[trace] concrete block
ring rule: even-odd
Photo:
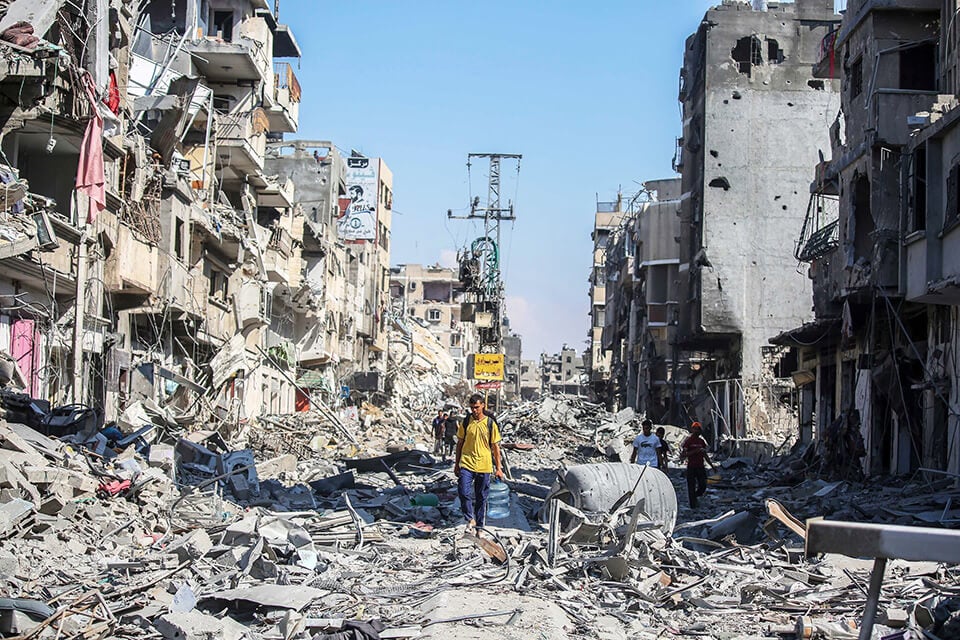
[[[20,571],[20,562],[18,557],[9,553],[4,552],[0,554],[0,577],[16,577]]]
[[[32,482],[12,464],[8,462],[0,463],[0,468],[7,484],[1,486],[12,489],[21,489],[29,494],[34,503],[39,503],[40,499],[39,492]]]
[[[169,613],[162,616],[153,624],[156,629],[166,640],[225,640],[224,626],[218,618],[195,611],[191,611],[183,613]]]
[[[204,529],[197,529],[182,537],[174,543],[168,551],[176,554],[181,562],[198,559],[204,556],[213,546],[212,542]]]
[[[297,465],[297,456],[290,454],[285,454],[257,464],[256,469],[257,475],[262,479],[278,477],[282,473],[291,473],[296,471]]]
[[[902,628],[906,627],[909,620],[908,612],[904,609],[899,609],[891,608],[886,610],[885,614],[886,620],[886,625],[893,628]]]
[[[55,495],[51,495],[44,499],[39,508],[40,513],[53,516],[58,515],[65,505],[67,501],[63,500],[62,498]]]
[[[97,490],[97,481],[88,475],[67,469],[52,467],[46,467],[29,466],[23,468],[23,472],[29,482],[40,485],[64,484],[81,493],[92,493]]]
[[[34,509],[33,504],[20,498],[7,503],[0,505],[0,532],[5,532],[10,530]]]

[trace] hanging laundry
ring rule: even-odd
[[[76,190],[87,195],[90,200],[90,207],[86,222],[91,225],[95,220],[97,216],[105,207],[105,178],[103,152],[103,120],[97,108],[97,100],[89,73],[84,73],[82,78],[91,106],[91,118],[88,124],[81,144],[76,182]]]
[[[108,93],[105,103],[112,113],[119,114],[120,108],[120,93],[115,73],[110,70]]]

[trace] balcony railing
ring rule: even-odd
[[[279,98],[281,90],[285,90],[289,92],[289,97],[290,101],[299,103],[301,99],[301,87],[291,65],[286,62],[274,62],[275,94]]]
[[[818,193],[813,193],[810,199],[807,214],[795,250],[795,257],[801,262],[810,262],[828,253],[838,246],[839,240],[838,234],[839,226],[839,197]]]

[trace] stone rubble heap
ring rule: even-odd
[[[451,465],[429,454],[431,406],[420,413],[406,406],[362,407],[356,416],[320,411],[290,416],[265,416],[225,438],[214,432],[189,432],[148,446],[111,435],[99,453],[77,442],[93,442],[89,437],[52,438],[20,423],[0,425],[0,636],[30,638],[163,638],[178,639],[469,638],[495,634],[498,638],[657,638],[665,634],[725,639],[762,636],[852,638],[862,614],[870,562],[836,556],[804,557],[801,519],[816,517],[934,526],[956,525],[960,491],[950,477],[829,482],[809,476],[803,448],[770,457],[767,447],[739,447],[743,455],[724,458],[699,509],[687,509],[680,470],[659,471],[622,463],[622,456],[640,421],[630,410],[615,415],[580,400],[556,395],[501,413],[511,492],[511,515],[489,523],[478,537],[464,532]],[[954,566],[893,561],[887,571],[876,638],[945,640],[960,638],[960,571]],[[681,429],[666,436],[676,450]]]

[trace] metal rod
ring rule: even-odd
[[[874,562],[874,566],[871,574],[868,597],[866,603],[859,633],[859,640],[870,640],[879,602],[880,595],[887,558],[875,558]]]

